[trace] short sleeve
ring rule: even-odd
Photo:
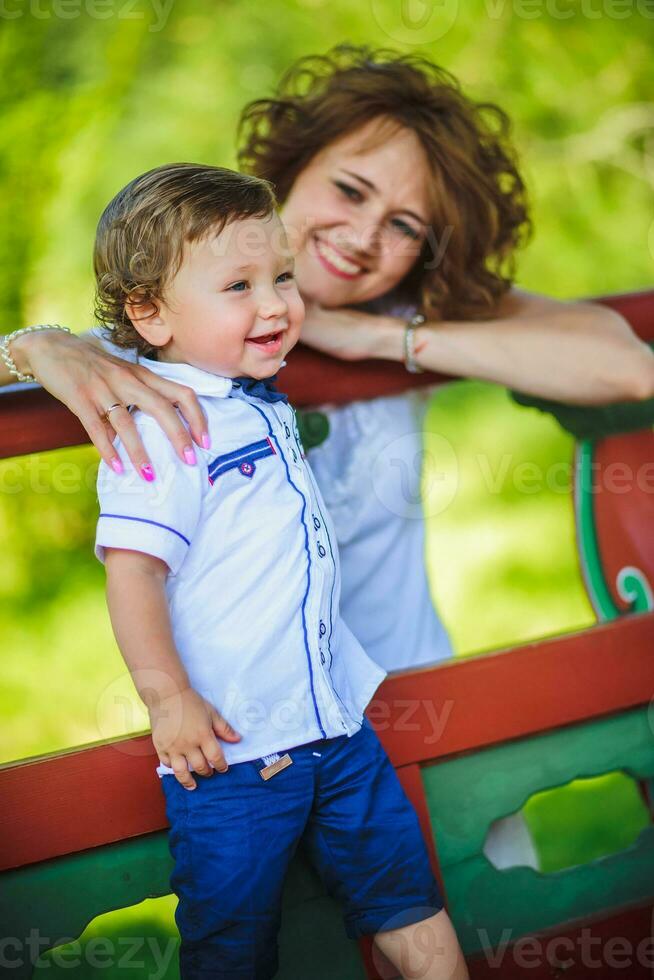
[[[96,529],[95,554],[100,561],[105,561],[105,548],[110,547],[140,551],[165,561],[173,575],[179,572],[198,527],[201,513],[206,473],[206,468],[201,457],[196,465],[188,465],[180,460],[164,432],[152,419],[139,413],[134,419],[155,473],[155,480],[149,483],[138,474],[118,439],[114,444],[124,464],[125,472],[119,476],[102,459],[98,471],[97,488],[100,512]]]

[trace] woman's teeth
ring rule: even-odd
[[[362,267],[345,258],[327,244],[317,239],[315,241],[316,247],[320,254],[333,266],[343,272],[349,275],[355,275],[363,271]]]

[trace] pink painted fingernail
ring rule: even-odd
[[[155,477],[154,471],[151,465],[145,464],[141,466],[140,470],[143,477],[148,483],[154,481]]]
[[[113,470],[118,474],[124,474],[124,467],[119,457],[115,457],[111,459],[110,464]]]
[[[192,465],[196,464],[196,458],[194,450],[190,447],[185,447],[183,452],[185,460],[187,464]]]
[[[201,442],[202,446],[206,449],[210,448],[211,442],[208,432],[204,431],[201,436]]]

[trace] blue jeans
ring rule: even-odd
[[[300,841],[330,894],[342,903],[346,933],[351,939],[419,921],[443,908],[444,901],[431,869],[418,819],[372,726],[365,718],[361,729],[351,737],[345,735],[288,749],[294,763],[265,781],[258,772],[265,765],[260,759],[231,765],[227,773],[196,777],[197,789],[186,791],[172,774],[161,776],[170,828],[169,845],[175,862],[170,885],[179,900],[175,915],[181,938],[180,969],[182,980],[271,980],[278,968],[277,936],[280,928],[282,888],[287,869]]]

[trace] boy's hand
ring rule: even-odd
[[[189,768],[199,775],[209,776],[213,774],[212,766],[220,772],[227,772],[228,766],[216,737],[233,742],[242,738],[209,702],[191,687],[163,698],[148,707],[151,723],[153,742],[162,764],[172,768],[180,784],[191,791],[197,785]]]

